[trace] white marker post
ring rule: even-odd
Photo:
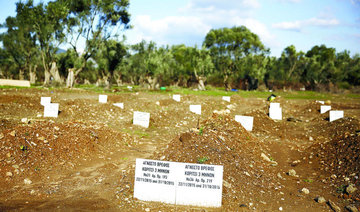
[[[121,108],[122,109],[124,109],[124,103],[114,103],[113,105]]]
[[[107,103],[107,97],[109,96],[105,95],[99,95],[99,103]]]
[[[59,107],[59,103],[49,103],[44,105],[44,117],[53,117],[57,118],[58,116]]]
[[[51,97],[41,97],[41,99],[40,104],[44,106],[51,103]]]
[[[329,112],[329,121],[331,122],[344,117],[344,111],[340,111],[332,110]]]
[[[199,115],[201,115],[201,105],[190,105],[190,111]]]
[[[132,91],[133,86],[132,88],[132,86],[127,86],[127,89],[131,91]]]
[[[172,204],[175,204],[176,186],[176,167],[175,169],[176,164],[175,162],[159,161],[154,160],[138,159],[137,157],[136,162],[135,174],[134,193],[134,197],[146,201],[155,201]]]
[[[254,117],[250,116],[247,116],[235,115],[235,121],[239,122],[247,131],[252,131],[253,125],[253,123]]]
[[[144,112],[134,111],[133,118],[133,124],[136,125],[137,125],[147,128],[149,127],[150,117],[150,113]]]
[[[213,165],[200,164],[182,163],[177,163],[177,170],[178,174],[177,176],[176,199],[176,205],[190,205],[208,207],[221,207],[222,193],[223,166]]]
[[[189,205],[211,207],[221,207],[222,195],[223,166],[202,164],[184,163],[163,161],[142,159],[136,159],[134,191],[134,197],[146,201],[156,201],[173,204],[182,205]]]
[[[174,94],[173,96],[173,100],[178,101],[176,102],[180,102],[181,98],[181,96],[179,95]]]
[[[230,96],[224,96],[223,95],[222,100],[229,102],[230,102],[230,98],[231,100]]]
[[[280,103],[270,103],[269,113],[269,117],[272,119],[277,120],[282,120],[282,108],[280,107]]]
[[[326,113],[326,112],[331,110],[331,106],[327,105],[321,105],[320,108],[320,112],[321,114]]]

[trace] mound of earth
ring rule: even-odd
[[[234,121],[232,117],[213,114],[212,117],[200,123],[200,129],[184,133],[172,140],[168,145],[166,149],[153,155],[150,159],[180,162],[212,164],[224,166],[223,181],[223,190],[222,209],[229,211],[241,210],[243,208],[249,208],[258,207],[259,202],[266,205],[265,208],[279,209],[279,202],[274,202],[266,203],[267,199],[281,194],[275,191],[281,188],[281,184],[278,184],[276,180],[277,176],[274,172],[274,167],[278,164],[271,160],[271,156],[267,155],[270,161],[266,161],[260,157],[262,153],[261,147],[254,136],[245,130],[238,122]],[[135,201],[132,196],[133,188],[134,171],[133,169],[126,175],[124,175],[123,184],[126,184],[128,189],[124,189],[118,192],[121,199],[120,205],[130,203],[137,209],[144,209],[140,201]],[[156,209],[170,207],[159,203]]]
[[[59,172],[72,169],[82,162],[89,161],[96,155],[100,155],[114,148],[121,148],[125,149],[132,144],[132,140],[129,135],[110,130],[101,124],[87,124],[80,122],[73,122],[55,123],[51,121],[39,121],[29,124],[15,125],[11,124],[7,125],[7,129],[0,132],[0,176],[6,178],[0,185],[3,189],[9,188],[16,183],[21,183],[26,177],[34,182],[44,178],[45,174],[52,170]],[[112,141],[123,141],[123,146],[113,144]]]
[[[318,127],[322,129],[322,133],[330,135],[331,140],[328,142],[316,144],[308,149],[317,157],[313,158],[320,164],[320,169],[324,172],[332,176],[330,180],[335,183],[339,187],[352,183],[360,189],[360,132],[360,123],[358,119],[352,118],[343,118],[333,122],[329,122]],[[360,192],[358,191],[350,196],[355,200],[360,201]],[[339,192],[343,192],[340,188]]]

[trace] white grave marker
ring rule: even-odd
[[[179,95],[175,95],[174,93],[173,98],[174,100],[178,102],[180,102],[181,98],[181,96]]]
[[[201,115],[201,105],[190,105],[190,111],[199,115]]]
[[[269,108],[269,116],[271,119],[278,120],[282,120],[282,108],[276,106],[274,107],[275,106]]]
[[[176,186],[176,167],[175,169],[176,164],[175,162],[159,161],[154,160],[138,159],[137,157],[136,162],[135,174],[134,193],[134,197],[146,201],[157,201],[171,204],[175,204]]]
[[[44,105],[44,117],[56,117],[54,118],[58,117],[59,103],[49,103]]]
[[[124,109],[124,103],[114,103],[113,105],[121,108],[122,109]]]
[[[51,97],[41,97],[41,101],[40,104],[44,106],[51,103]]]
[[[209,207],[221,207],[222,193],[223,166],[213,165],[200,164],[182,163],[177,163],[178,169],[176,193],[176,204],[181,205],[189,205]]]
[[[325,102],[323,101],[316,100],[316,103],[325,104]]]
[[[133,118],[133,124],[136,125],[137,125],[147,128],[149,127],[150,115],[150,113],[144,112],[134,111]]]
[[[331,122],[333,121],[344,117],[344,111],[340,111],[332,110],[329,112],[329,121]]]
[[[107,103],[107,97],[109,96],[105,95],[99,95],[99,103]]]
[[[189,205],[211,207],[221,207],[222,193],[223,166],[173,162],[142,159],[136,159],[134,191],[134,197],[146,201],[156,201],[181,205]]]
[[[247,116],[235,115],[235,121],[239,122],[247,131],[252,131],[253,125],[253,123],[254,117],[250,116]]]
[[[230,96],[224,96],[223,95],[222,100],[229,102],[230,102],[230,98],[231,100]]]
[[[280,108],[280,103],[270,103],[270,108]]]
[[[331,110],[331,106],[327,105],[321,105],[320,108],[320,112],[321,114],[326,113],[326,112]]]
[[[127,86],[127,89],[131,91],[133,87],[131,86]]]

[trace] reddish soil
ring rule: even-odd
[[[118,92],[109,94],[108,103],[104,104],[98,103],[98,94],[83,90],[1,89],[0,95],[0,211],[23,210],[58,211],[87,211],[91,210],[112,211],[140,211],[146,209],[152,211],[276,211],[280,208],[284,211],[331,211],[330,206],[325,203],[317,203],[314,199],[319,196],[332,201],[345,211],[346,206],[360,207],[360,141],[359,134],[360,101],[356,99],[339,99],[331,103],[334,109],[344,110],[345,118],[331,122],[327,120],[328,114],[319,114],[320,105],[311,100],[290,100],[278,98],[283,110],[283,121],[274,121],[267,116],[268,103],[264,99],[252,98],[243,98],[235,94],[230,103],[222,101],[221,97],[184,95],[179,103],[171,99],[171,95],[166,93],[128,92]],[[178,206],[154,202],[145,202],[133,198],[135,158],[145,158],[172,161],[224,165],[222,208],[201,208],[193,206]],[[60,103],[59,118],[42,118],[43,110],[40,101],[40,96],[51,96],[54,103]],[[146,129],[132,124],[133,111],[151,112],[150,127]],[[238,123],[233,120],[235,115],[254,115],[254,127],[252,132],[248,132]],[[202,116],[189,112],[189,104],[202,104]],[[352,184],[359,189],[352,193],[346,193],[346,187]],[[111,104],[117,102],[124,102],[124,110]],[[229,108],[229,113],[213,114],[213,110],[224,111]],[[295,169],[297,176],[288,176],[289,169]],[[273,161],[267,162],[261,157],[262,152]],[[300,192],[301,188],[309,188],[310,194]],[[30,123],[22,123],[21,118],[27,118]],[[25,184],[29,179],[31,184]]]

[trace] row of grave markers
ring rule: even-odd
[[[223,166],[162,161],[142,159],[137,158],[136,163],[134,185],[134,197],[146,201],[155,201],[172,204],[181,205],[188,205],[212,207],[221,207],[222,195]],[[51,97],[41,97],[41,103],[44,107],[44,117],[58,117],[59,103],[51,103]],[[134,111],[133,120],[133,124],[148,128],[150,120],[150,113],[137,111]],[[235,115],[235,120],[241,124],[247,131],[252,131],[254,118],[250,116]],[[270,103],[269,112],[269,117],[276,120],[282,120],[282,109],[279,103]],[[321,105],[320,110],[321,114],[329,111],[330,117],[330,122],[343,117],[343,111],[332,111],[330,105]],[[201,105],[190,105],[189,110],[196,114],[201,115]],[[107,95],[99,95],[99,103],[107,103]],[[182,101],[180,95],[173,95],[173,99],[178,102]],[[114,103],[113,105],[124,109],[124,103]],[[230,102],[230,96],[223,96],[222,100]],[[323,104],[323,101],[316,101]]]
[[[344,117],[344,111],[336,110],[331,110],[331,106],[329,105],[321,105],[320,108],[320,113],[323,114],[329,111],[329,121],[331,122]],[[325,103],[322,101],[317,101],[318,103],[323,104]]]
[[[44,107],[44,117],[58,117],[59,103],[51,103],[51,97],[41,97],[41,103]],[[149,127],[150,117],[150,113],[135,111],[133,117],[133,124],[141,126],[147,128]],[[330,105],[320,105],[320,112],[321,114],[325,113],[329,111],[329,120],[330,122],[344,117],[344,111],[332,110]],[[280,103],[270,103],[269,112],[269,118],[276,120],[282,120],[282,108],[280,107]],[[248,131],[252,131],[253,125],[253,120],[254,118],[250,116],[246,116],[236,115],[234,120],[238,122]],[[190,111],[196,114],[201,115],[201,105],[190,105],[189,108]],[[99,95],[99,103],[107,103],[107,95]],[[178,102],[182,101],[181,100],[181,96],[177,94],[173,94],[173,99]],[[113,105],[124,109],[124,103],[114,103]],[[230,96],[223,96],[222,100],[230,102]],[[315,101],[321,104],[324,104],[324,101]]]

